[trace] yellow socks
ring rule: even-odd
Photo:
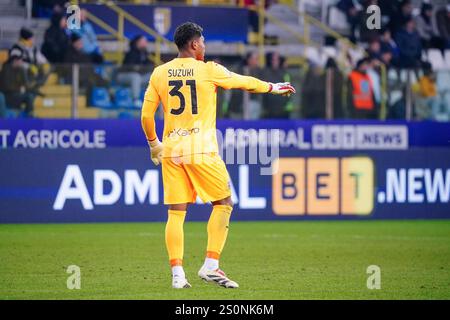
[[[207,227],[208,236],[207,251],[207,258],[205,261],[212,265],[207,268],[218,269],[218,261],[227,239],[229,222],[232,210],[232,207],[227,205],[214,205]],[[177,273],[179,268],[181,271],[178,273],[182,274],[182,266],[184,250],[184,234],[183,227],[186,215],[186,211],[172,210],[168,210],[168,219],[165,230],[165,239],[171,267],[173,273]]]
[[[172,210],[168,210],[168,219],[165,230],[165,239],[171,267],[177,266],[181,266],[183,258],[184,250],[184,234],[183,227],[186,214],[186,211]]]
[[[227,205],[215,205],[211,214],[207,227],[208,236],[207,253],[207,258],[218,260],[225,244],[227,238],[228,232],[229,223],[232,210],[232,207]]]

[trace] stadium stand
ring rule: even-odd
[[[378,3],[381,7],[383,29],[389,28],[393,17],[404,5],[412,18],[417,19],[421,14],[422,1],[393,1],[394,5],[388,6],[385,1],[303,0],[263,1],[176,1],[181,5],[203,10],[217,10],[234,9],[248,12],[248,24],[245,29],[245,41],[228,40],[235,31],[237,38],[240,31],[227,30],[226,34],[220,30],[208,40],[208,53],[211,58],[219,60],[232,70],[238,70],[246,53],[255,52],[259,55],[259,68],[264,74],[266,53],[275,52],[282,53],[283,67],[287,68],[288,77],[302,89],[310,68],[325,71],[330,61],[335,61],[338,67],[332,71],[342,73],[339,77],[345,80],[358,61],[366,57],[383,62],[375,67],[381,81],[375,85],[381,87],[382,95],[378,106],[380,110],[377,117],[383,119],[391,114],[389,109],[400,103],[410,109],[413,119],[416,98],[412,93],[422,73],[421,63],[429,63],[438,76],[435,84],[437,88],[446,88],[442,83],[446,73],[450,72],[450,49],[424,48],[416,63],[416,71],[406,72],[397,69],[404,60],[397,55],[405,50],[394,46],[398,35],[391,30],[389,43],[379,38],[380,31],[368,33],[363,24],[357,25],[354,36],[344,10],[346,3],[356,3],[356,10],[364,20],[363,12],[368,5]],[[72,97],[73,87],[72,71],[69,66],[52,65],[50,71],[44,76],[48,79],[41,83],[34,99],[33,117],[71,117],[75,107],[77,117],[113,117],[137,108],[141,99],[136,99],[136,87],[131,91],[131,84],[118,83],[117,76],[121,71],[121,66],[131,39],[140,33],[150,39],[147,48],[149,61],[156,65],[173,57],[175,50],[167,30],[173,27],[164,12],[158,12],[163,22],[159,25],[146,23],[138,13],[140,7],[131,7],[149,4],[154,8],[158,8],[158,1],[146,1],[142,0],[118,2],[92,1],[79,1],[82,8],[87,8],[87,18],[97,34],[99,49],[105,61],[98,68],[82,67],[75,92],[79,92],[78,98]],[[0,21],[3,27],[0,36],[0,64],[8,63],[9,50],[17,41],[21,28],[25,26],[33,31],[34,45],[40,49],[44,41],[44,35],[50,24],[50,16],[65,9],[65,1],[33,1],[33,8],[27,8],[20,1],[6,0],[0,6]],[[305,105],[301,95],[292,99],[287,116],[291,118],[304,118]],[[347,81],[334,85],[334,90],[324,80],[322,92],[333,90],[345,101],[351,89]],[[230,95],[225,93],[223,103],[218,107],[220,115],[226,117]],[[449,96],[440,89],[437,97],[445,110]],[[445,8],[446,1],[431,1],[434,13]],[[373,51],[367,40],[381,43],[378,51]],[[103,15],[106,9],[114,13],[112,20]],[[143,67],[136,66],[136,71],[142,74]],[[78,56],[84,62],[88,61],[85,56]]]

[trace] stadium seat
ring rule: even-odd
[[[360,48],[349,48],[348,52],[354,64],[356,64],[357,61],[363,58],[364,58],[365,52]]]
[[[338,2],[338,0],[321,0],[320,2],[319,0],[321,7],[321,22],[327,24],[327,19],[329,12],[329,8],[330,10],[331,6],[335,6]]]
[[[419,79],[418,79],[416,74],[413,70],[409,70],[409,73],[410,83],[415,83],[419,81]]]
[[[118,114],[118,118],[121,119],[133,119],[135,118],[133,114],[131,112],[123,111]]]
[[[450,50],[446,50],[444,56],[447,68],[448,69],[450,70]]]
[[[337,54],[337,51],[335,47],[333,46],[325,46],[324,48],[323,46],[323,51],[327,58],[336,58]]]
[[[335,47],[331,46],[325,46],[324,48],[323,46],[322,54],[321,58],[323,62],[323,65],[326,65],[327,60],[330,58],[332,58],[336,60],[337,56],[337,50]]]
[[[333,29],[344,34],[349,34],[350,29],[350,25],[347,22],[347,20],[345,14],[338,9],[338,8],[334,6],[330,6],[329,8],[328,21],[328,25]]]
[[[443,93],[450,93],[450,71],[447,71],[441,70],[436,73],[436,81],[438,92]]]
[[[113,107],[109,94],[108,90],[106,88],[102,87],[94,87],[92,91],[90,104],[95,107],[102,108],[109,108]]]
[[[404,69],[400,69],[399,74],[399,80],[403,83],[407,83],[408,75],[408,70]]]
[[[121,108],[133,108],[133,101],[131,92],[129,88],[118,88],[115,92],[114,98],[115,104],[116,107]]]
[[[388,81],[394,82],[392,81],[398,81],[398,75],[397,70],[393,69],[388,69],[388,71],[387,75]]]
[[[446,64],[442,55],[441,51],[438,49],[429,49],[427,53],[428,57],[428,60],[431,64],[434,70],[437,70],[446,69]]]
[[[402,99],[404,95],[402,90],[393,90],[390,92],[389,99],[389,105],[394,105],[394,104]]]
[[[424,50],[422,50],[421,55],[421,60],[423,61],[427,61],[428,59],[428,53]]]
[[[14,119],[18,117],[18,111],[15,111],[10,109],[6,109],[5,118],[10,119]]]
[[[323,59],[321,59],[321,55],[320,55],[318,50],[316,47],[308,46],[304,49],[305,58],[312,63],[316,65],[323,66]]]

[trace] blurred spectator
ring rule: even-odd
[[[370,65],[370,60],[367,58],[363,58],[357,62],[357,66],[350,74],[348,80],[348,98],[347,98],[349,109],[349,114],[352,119],[377,119],[377,111],[374,99],[374,92],[373,85],[367,71]]]
[[[80,35],[79,35],[75,33],[71,35],[70,40],[71,43],[68,49],[65,54],[64,58],[64,62],[74,64],[72,63],[84,64],[88,64],[92,63],[92,59],[90,55],[86,54],[83,50],[83,40]]]
[[[343,12],[346,16],[347,21],[351,28],[351,34],[350,39],[352,42],[356,42],[356,34],[357,28],[360,24],[361,20],[361,7],[356,0],[339,0],[339,1],[336,6],[339,10]]]
[[[436,30],[435,32],[439,34],[442,39],[444,39],[446,46],[447,49],[450,49],[450,4],[448,4],[448,5],[437,10],[436,13],[435,18]]]
[[[411,0],[402,0],[400,3],[399,8],[395,11],[391,17],[388,26],[394,36],[403,26],[404,26],[406,22],[413,18],[413,6],[411,2]]]
[[[337,119],[341,119],[346,117],[346,113],[343,108],[342,99],[343,85],[345,82],[344,74],[339,68],[336,61],[332,58],[328,58],[325,67],[326,72],[331,72],[331,77],[330,82],[331,80],[332,85],[331,89],[333,90],[332,94],[333,112],[333,117],[331,118]]]
[[[379,40],[374,39],[370,41],[369,44],[367,51],[369,57],[376,59],[380,59],[381,57],[381,44]]]
[[[26,116],[30,115],[33,109],[33,104],[35,95],[31,89],[30,91],[28,79],[24,66],[24,62],[21,55],[13,51],[5,64],[4,64],[0,73],[0,86],[5,97],[6,103],[9,107],[19,111],[23,111]]]
[[[83,40],[78,34],[74,33],[71,36],[71,44],[65,55],[64,62],[70,64],[70,65],[64,67],[64,75],[65,81],[70,83],[72,76],[72,64],[80,64],[79,79],[79,83],[81,88],[87,88],[87,95],[90,96],[92,88],[95,86],[104,86],[108,85],[108,82],[102,78],[99,74],[95,72],[94,64],[92,64],[92,59],[91,55],[86,54],[83,50]]]
[[[131,86],[132,94],[136,105],[141,105],[143,101],[140,101],[140,93],[142,89],[146,87],[149,80],[152,67],[152,63],[148,57],[149,53],[147,51],[148,42],[145,36],[141,35],[138,35],[131,41],[129,50],[126,54],[124,60],[117,77],[117,83],[124,85]]]
[[[421,49],[422,51],[421,41],[420,37],[416,30],[415,23],[413,19],[408,19],[405,23],[403,28],[399,30],[397,34],[395,39],[399,49],[399,53],[398,66],[402,68],[415,68],[421,66]]]
[[[69,46],[69,37],[66,31],[67,23],[66,16],[59,14],[54,14],[51,18],[51,23],[50,27],[46,31],[44,37],[44,42],[42,46],[42,51],[49,61],[53,63],[62,63],[63,61]]]
[[[392,58],[397,58],[399,53],[399,50],[397,45],[393,39],[392,40],[392,35],[390,30],[387,28],[383,28],[380,33],[380,45],[381,53],[389,51],[391,54]]]
[[[228,116],[232,118],[236,118],[243,119],[241,118],[252,119],[259,119],[261,116],[261,101],[260,96],[255,94],[251,94],[245,91],[239,90],[232,90],[229,105],[228,112]],[[261,69],[259,67],[259,56],[257,52],[249,52],[246,56],[242,64],[236,72],[241,74],[250,76],[259,77],[261,73]],[[246,111],[244,115],[244,108],[246,108]]]
[[[310,65],[301,86],[302,108],[302,116],[307,119],[322,119],[326,118],[327,96],[327,84],[328,86],[330,103],[332,107],[332,118],[337,119],[346,117],[345,111],[342,107],[342,100],[343,84],[345,83],[343,73],[340,71],[336,62],[333,58],[328,58],[324,68],[317,65]]]
[[[377,106],[378,107],[381,103],[381,86],[380,65],[380,60],[376,58],[369,58],[368,63],[367,74],[370,78],[373,90],[373,94],[374,100]]]
[[[419,97],[417,100],[415,111],[415,116],[417,120],[430,119],[435,120],[439,120],[441,115],[441,101],[437,93],[436,78],[436,74],[434,73],[430,64],[426,63],[424,67],[424,74],[420,77],[418,82],[416,91],[418,91]]]
[[[386,67],[387,68],[391,67],[393,64],[393,58],[392,51],[386,48],[382,48],[380,55],[380,60]]]
[[[34,66],[42,65],[47,63],[47,59],[45,57],[40,51],[34,44],[34,35],[32,31],[26,28],[21,28],[19,41],[13,45],[9,51],[9,55],[11,55],[13,51],[16,55],[22,56],[23,66],[27,68]]]
[[[325,118],[326,114],[325,110],[326,104],[326,76],[325,72],[322,67],[318,65],[310,64],[305,76],[302,87],[302,116],[306,119],[321,119]]]
[[[32,31],[26,28],[21,28],[19,41],[13,45],[9,51],[9,56],[13,55],[21,57],[22,62],[22,66],[26,71],[26,76],[27,76],[30,88],[37,93],[39,87],[43,85],[49,73],[50,66],[46,58],[34,44],[34,35]]]
[[[417,30],[421,38],[423,47],[427,49],[430,48],[437,48],[444,52],[446,44],[443,38],[440,37],[433,26],[432,20],[433,14],[433,6],[428,3],[423,3],[421,9],[421,13],[416,19]]]
[[[262,118],[289,118],[290,114],[292,111],[292,105],[290,97],[268,94],[262,96],[263,104]],[[270,79],[271,82],[290,82],[290,76],[285,67],[285,59],[277,52],[267,53],[266,62],[266,67],[263,71],[263,79]]]
[[[83,46],[82,48],[83,52],[91,56],[92,62],[98,64],[103,63],[103,57],[99,46],[97,41],[97,37],[95,33],[94,29],[91,23],[87,19],[87,9],[80,9],[80,18],[81,22],[80,25],[80,29],[72,29],[72,33],[78,34],[82,39]]]

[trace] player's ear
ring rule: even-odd
[[[191,47],[194,51],[197,50],[198,46],[199,45],[197,40],[195,39],[193,39],[190,44]]]

